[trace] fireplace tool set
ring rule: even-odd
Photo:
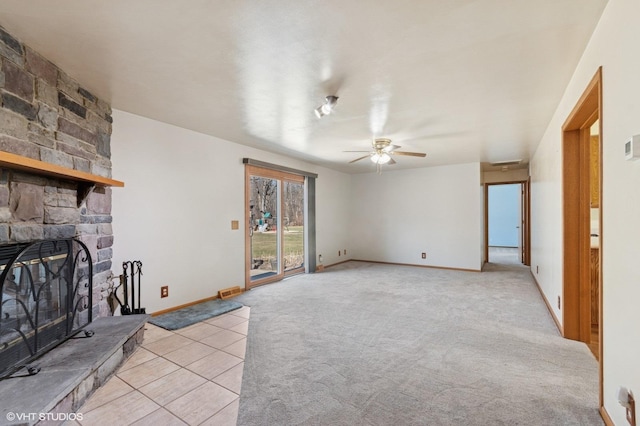
[[[123,273],[120,277],[120,284],[114,290],[113,294],[115,298],[120,306],[121,315],[142,314],[146,314],[146,308],[141,308],[140,303],[141,289],[140,278],[142,274],[142,261],[129,261],[127,262],[123,262]],[[122,290],[124,303],[117,297],[117,291],[122,286]],[[137,285],[137,300],[136,297],[136,283]]]

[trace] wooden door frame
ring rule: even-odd
[[[529,266],[530,264],[530,191],[529,191],[530,177],[526,180],[484,183],[484,256],[485,262],[489,262],[489,186],[516,184],[520,184],[522,189],[521,194],[521,202],[525,207],[521,212],[521,227],[520,231],[523,235],[522,244],[522,248],[524,255],[520,257],[523,264]]]
[[[282,221],[284,217],[280,219],[281,239],[281,245],[282,259],[279,259],[283,262],[282,265],[282,270],[285,278],[287,277],[305,272],[304,260],[303,265],[297,268],[286,270],[286,266],[284,257],[285,255],[285,249],[284,232],[286,228]],[[289,174],[288,177],[282,179],[282,185],[283,183],[282,191],[284,191],[284,185],[286,182],[290,183],[301,184],[303,187],[303,195],[305,191],[306,185],[304,176],[297,176],[293,180]],[[281,212],[285,212],[285,197],[283,193],[280,205]],[[305,247],[304,237],[305,233],[303,233],[303,247]],[[307,257],[303,248],[303,255],[305,259]],[[305,225],[303,218],[303,229]],[[303,202],[304,205],[304,199]]]
[[[277,221],[276,228],[280,236],[278,244],[278,251],[281,255],[279,261],[279,269],[277,274],[255,281],[251,281],[250,268],[249,266],[252,261],[252,255],[251,238],[248,227],[250,220],[250,180],[251,176],[257,176],[270,179],[278,180],[279,185],[285,181],[300,183],[305,184],[305,176],[253,165],[245,164],[245,219],[244,223],[245,241],[245,289],[247,290],[260,285],[276,282],[281,280],[288,274],[303,272],[297,269],[285,274],[283,261],[284,247],[284,240],[282,232],[282,218],[280,213],[283,209],[284,201],[281,193],[283,188],[279,186],[278,193],[280,200],[279,207],[280,211],[276,217]]]
[[[562,299],[563,337],[588,343],[591,339],[590,226],[590,128],[599,118],[600,150],[600,158],[602,158],[603,125],[602,120],[602,68],[600,67],[592,79],[562,126],[563,232],[563,280]],[[603,407],[603,370],[603,339],[602,268],[603,264],[602,233],[602,161],[600,161],[599,172],[599,190],[600,239],[599,260],[600,264],[599,285],[599,377],[600,406]]]

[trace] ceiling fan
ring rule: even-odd
[[[426,157],[425,153],[398,151],[396,150],[402,147],[397,145],[393,145],[390,139],[386,138],[375,138],[372,143],[373,151],[343,151],[346,152],[367,152],[368,154],[350,161],[349,163],[354,163],[365,158],[369,157],[372,162],[377,165],[378,171],[380,173],[380,166],[384,164],[395,164],[396,162],[392,157],[392,155],[398,155],[420,157]]]

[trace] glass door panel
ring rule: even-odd
[[[305,211],[305,180],[303,176],[247,165],[245,169],[246,239],[245,285],[247,289],[256,286],[280,280],[286,275],[305,271],[305,225],[304,221]]]
[[[254,176],[250,176],[249,201],[249,240],[251,257],[250,258],[250,281],[252,282],[274,277],[281,274],[281,265],[280,236],[278,218],[280,181],[276,179]]]
[[[304,271],[304,260],[305,256],[304,247],[304,184],[300,182],[283,181],[283,207],[282,222],[284,270],[285,274]]]

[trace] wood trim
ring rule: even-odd
[[[562,307],[564,337],[575,340],[584,341],[580,325],[580,284],[582,277],[581,270],[585,269],[583,263],[584,257],[580,252],[585,250],[582,233],[586,232],[589,236],[589,230],[584,231],[585,224],[583,223],[584,209],[580,202],[583,198],[581,189],[586,185],[581,185],[582,176],[584,172],[580,166],[581,161],[580,136],[581,130],[564,131],[563,144],[563,156],[564,160],[563,173],[563,198],[564,202],[563,217],[564,240],[563,259],[563,284]]]
[[[293,276],[296,275],[301,274],[306,272],[305,267],[303,266],[295,268],[294,269],[284,270],[285,277]]]
[[[282,274],[275,274],[255,281],[251,281],[249,276],[249,280],[246,286],[246,290],[250,290],[253,288],[266,284],[274,283],[275,282],[282,281],[284,277]]]
[[[261,161],[248,158],[243,158],[243,164],[257,167],[263,169],[267,169],[276,171],[280,171],[285,173],[297,175],[304,177],[314,178],[314,179],[318,178],[318,174],[304,171],[266,162]]]
[[[346,260],[331,264],[327,265],[324,265],[324,269],[334,267],[351,261],[351,259],[347,259],[349,260]]]
[[[601,408],[601,414],[606,423],[607,418],[611,421],[604,406],[604,363],[603,359],[604,355],[603,298],[603,238],[603,163],[603,90],[602,67],[600,67],[597,74],[599,79],[598,86],[598,107],[599,145],[599,192],[598,196],[599,214],[599,286],[599,324],[598,328],[599,338],[599,354],[598,358],[599,362],[599,404]]]
[[[590,126],[594,121],[593,116],[594,111],[601,109],[600,89],[602,78],[602,67],[599,67],[594,76],[591,80],[569,115],[562,126],[562,130],[569,130],[580,129],[584,127],[586,122],[587,124],[591,118],[592,120]],[[598,116],[602,116],[601,112]]]
[[[293,174],[281,171],[263,168],[247,164],[244,169],[249,173],[249,175],[262,177],[280,180],[284,180],[299,183],[304,183],[305,179],[305,176]]]
[[[525,191],[525,236],[525,254],[524,265],[531,267],[531,178],[529,177],[524,185]]]
[[[564,235],[563,250],[563,315],[564,337],[588,343],[590,339],[590,302],[587,298],[591,290],[585,287],[590,283],[590,206],[591,202],[590,185],[590,127],[602,115],[601,106],[601,86],[602,68],[599,68],[568,117],[563,126],[562,150],[563,154],[563,228]]]
[[[599,412],[606,426],[615,426],[614,422],[613,421],[609,415],[605,407],[604,407],[602,403],[599,409]]]
[[[218,295],[198,300],[166,309],[158,311],[155,312],[150,315],[153,317],[158,316],[163,314],[171,312],[184,308],[192,306],[197,304],[206,302],[218,299]]]
[[[565,335],[564,334],[563,328],[553,310],[549,302],[545,296],[542,290],[540,285],[532,271],[530,271],[531,275],[536,286],[539,292],[541,297],[545,304],[561,336]]]
[[[599,68],[562,126],[563,180],[563,295],[563,315],[564,337],[590,343],[590,300],[586,301],[586,296],[591,293],[590,288],[590,205],[591,197],[589,183],[591,178],[589,173],[590,165],[589,151],[590,139],[590,128],[599,118],[600,158],[602,158],[603,134],[603,124],[602,67]],[[603,332],[603,265],[602,199],[602,160],[599,166],[599,182],[600,245],[599,256],[600,264],[599,281],[600,285],[599,306],[599,402],[601,414],[606,423],[608,416],[604,408],[603,385],[604,381],[603,358],[604,337]]]
[[[484,189],[484,259],[483,266],[489,262],[489,217],[488,219],[489,211],[489,188],[488,183],[483,183]]]
[[[590,236],[590,200],[591,196],[590,189],[590,126],[584,127],[580,130],[580,141],[579,145],[580,153],[580,164],[579,168],[580,178],[580,194],[579,217],[579,238],[580,250],[579,248],[580,267],[579,282],[580,330],[580,340],[587,342],[591,342],[591,259]]]
[[[563,143],[563,156],[565,163],[563,169],[563,198],[564,202],[563,217],[564,240],[563,267],[562,311],[564,330],[563,336],[570,339],[579,340],[579,304],[576,296],[579,292],[579,259],[571,248],[579,246],[578,238],[579,232],[578,221],[574,219],[579,216],[577,209],[579,205],[579,169],[575,159],[579,158],[579,131],[564,132]]]
[[[246,166],[244,171],[245,175],[244,192],[245,198],[244,206],[245,218],[243,223],[243,227],[245,236],[245,261],[244,265],[245,275],[245,290],[250,289],[250,269],[249,265],[251,264],[251,237],[249,233],[249,226],[252,226],[249,205],[250,207],[250,197],[249,193],[250,177],[248,166]]]
[[[287,270],[285,268],[285,243],[284,232],[285,228],[282,222],[283,218],[283,214],[279,214],[278,216],[279,223],[277,228],[280,233],[280,252],[282,256],[280,260],[282,263],[281,267],[283,276],[288,277],[306,272],[305,265],[299,267]],[[304,195],[304,182],[305,178],[303,176],[301,183],[297,178],[295,181],[291,179],[291,175],[286,175],[281,180],[282,188],[280,208],[280,212],[285,212],[285,199],[284,192],[286,183],[292,183],[302,185],[303,189],[303,197]],[[303,254],[305,245],[304,242],[305,237],[303,232]],[[303,218],[303,230],[305,225]]]
[[[494,182],[484,183],[484,230],[485,238],[484,251],[485,255],[484,263],[489,263],[489,186],[519,184],[521,185],[521,189],[524,189],[524,193],[521,193],[521,201],[526,207],[521,213],[521,217],[524,219],[525,223],[521,224],[522,228],[520,231],[523,235],[522,242],[522,250],[524,251],[524,255],[521,260],[524,265],[530,266],[530,188],[530,177],[526,180],[522,180],[499,182]]]
[[[284,271],[284,266],[283,259],[280,259],[280,269],[277,274],[272,275],[259,280],[252,281],[250,272],[251,258],[251,239],[248,226],[250,221],[250,213],[249,209],[250,201],[250,180],[251,176],[255,176],[278,180],[280,194],[283,189],[281,185],[285,182],[291,182],[304,185],[306,179],[306,175],[296,174],[281,170],[276,170],[253,165],[249,162],[245,161],[245,219],[244,223],[245,233],[245,291],[261,285],[279,281],[288,276],[303,272],[298,268],[294,270]],[[282,234],[279,235],[279,252],[284,254],[284,239]],[[277,232],[282,232],[282,215],[278,214],[278,219]],[[280,197],[280,204],[279,209],[281,213],[284,208],[284,197]]]
[[[79,182],[91,183],[100,186],[124,187],[124,182],[72,169],[14,154],[2,151],[0,151],[0,167],[5,167],[11,169],[28,172],[40,175]]]
[[[378,261],[358,259],[351,259],[350,261],[370,263],[391,265],[404,266],[408,266],[424,268],[445,270],[449,270],[471,272],[482,272],[482,269],[472,269],[449,267],[429,265],[423,265],[406,263],[390,262]],[[335,266],[335,264],[331,266]]]

